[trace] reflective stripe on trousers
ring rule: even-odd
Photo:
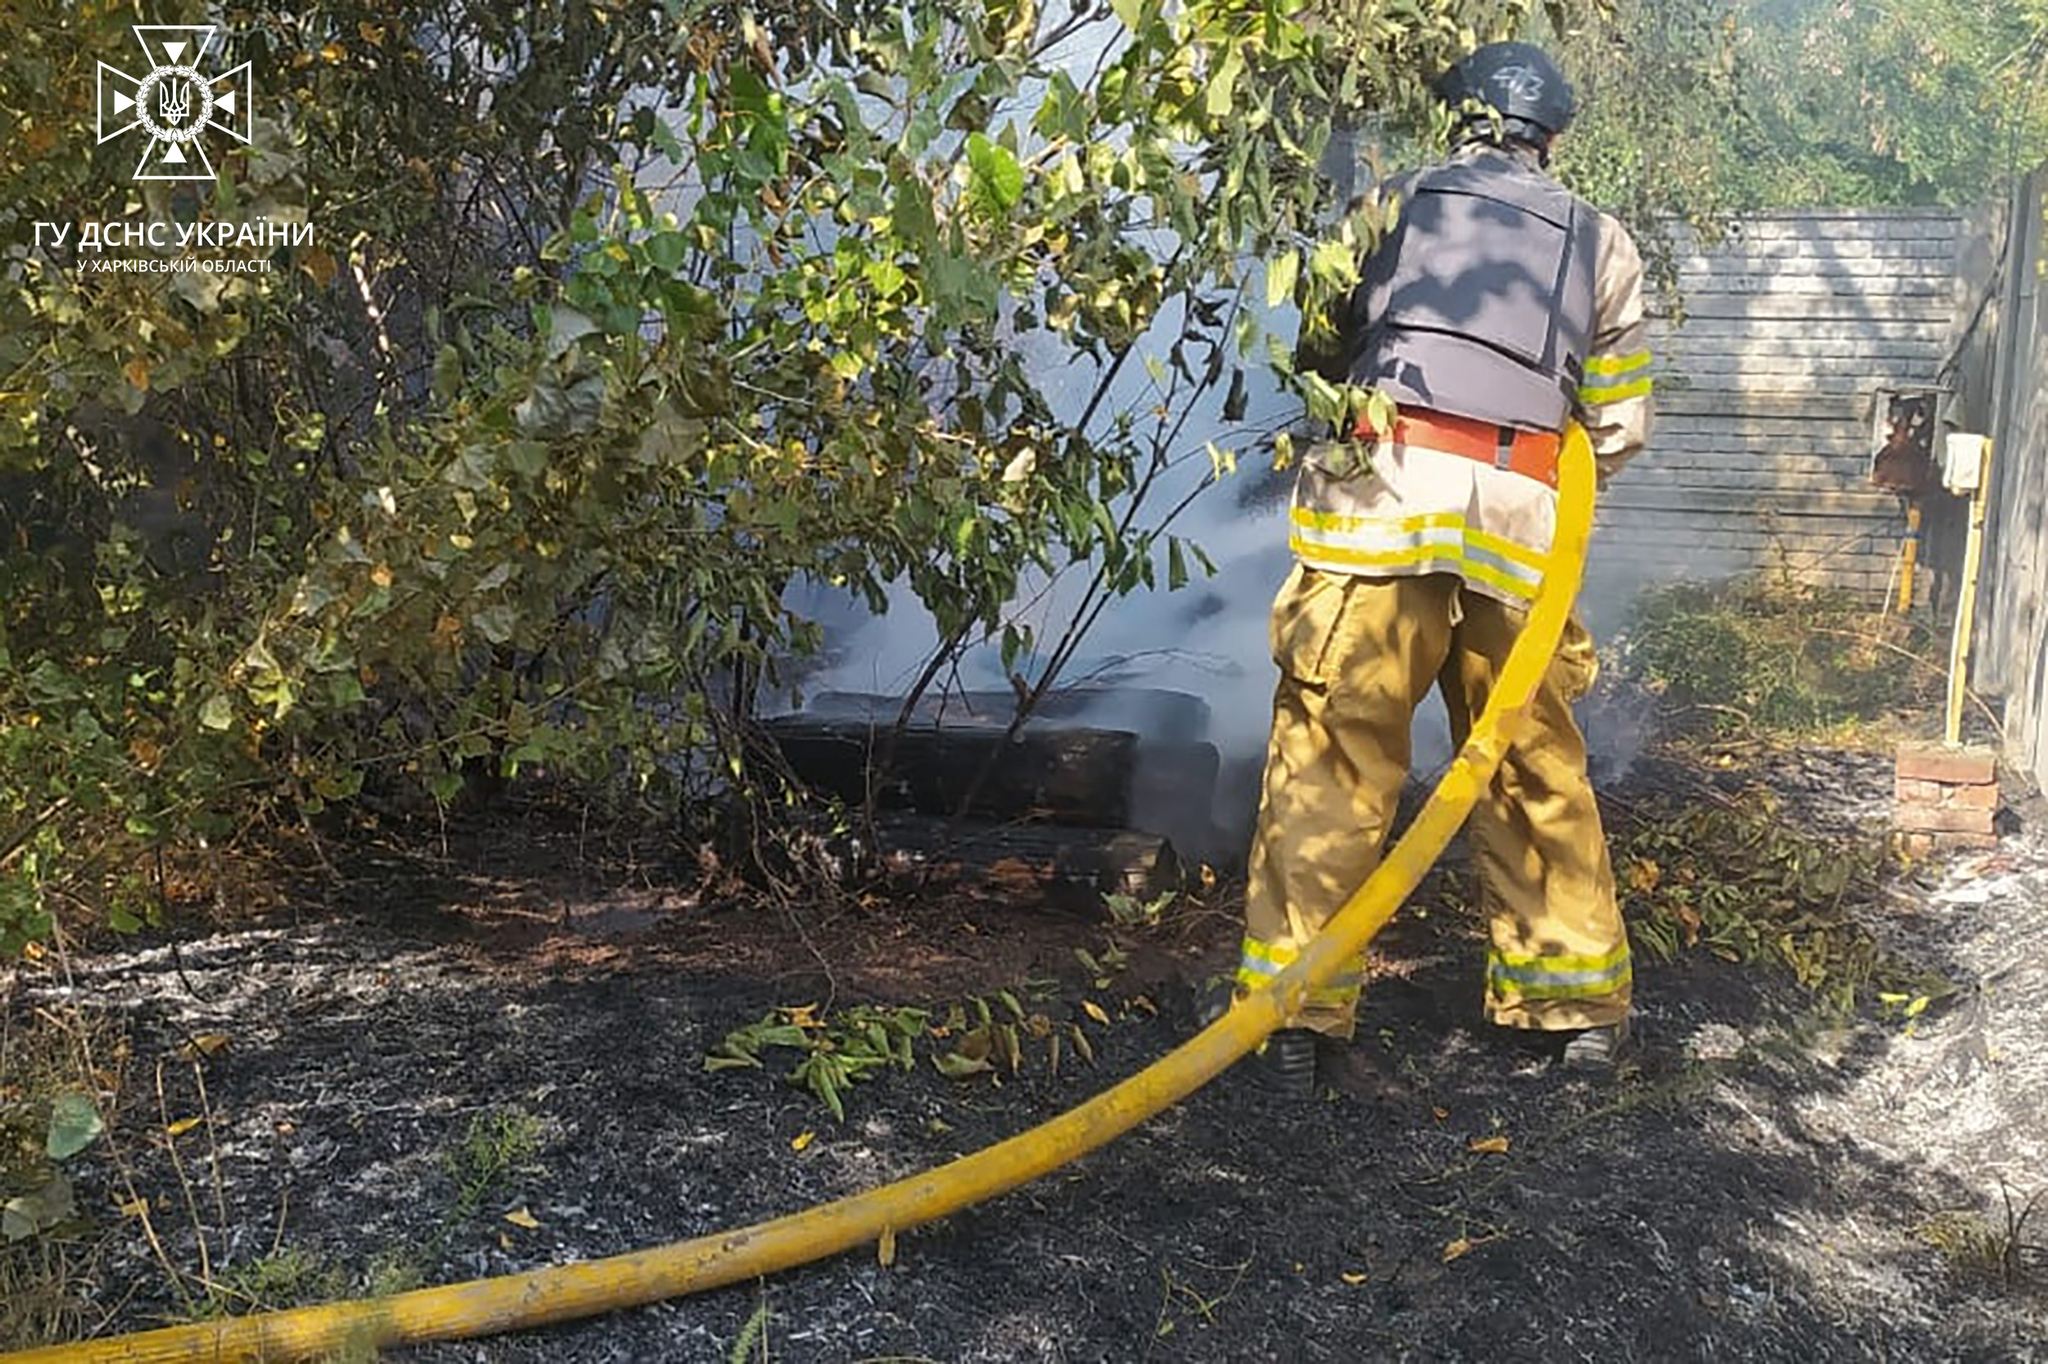
[[[1238,988],[1246,991],[1263,986],[1299,956],[1300,948],[1291,943],[1264,940],[1248,934],[1244,937],[1236,980]],[[1355,1005],[1362,988],[1364,965],[1362,956],[1354,956],[1346,961],[1329,983],[1309,992],[1307,1000],[1310,1007],[1348,1009]]]
[[[1498,999],[1592,999],[1609,995],[1632,981],[1632,964],[1626,940],[1608,952],[1599,954],[1529,954],[1505,952],[1496,947],[1488,953],[1487,986],[1489,996]]]

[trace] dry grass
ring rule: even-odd
[[[1744,578],[1730,583],[1670,585],[1643,594],[1630,627],[1615,641],[1622,668],[1663,700],[1672,717],[1696,730],[1720,735],[1847,746],[1874,746],[1912,735],[1939,702],[1945,671],[1945,645],[1920,624],[1880,612],[1850,596]]]
[[[2048,1265],[2048,1246],[2034,1229],[2035,1216],[2048,1201],[2048,1186],[2023,1197],[2009,1186],[2002,1186],[2003,1206],[1996,1217],[1974,1210],[1951,1210],[1936,1214],[1918,1229],[1919,1238],[1942,1253],[1959,1270],[1998,1279],[2010,1289]]]

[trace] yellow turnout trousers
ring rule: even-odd
[[[1249,878],[1246,935],[1238,978],[1240,988],[1254,988],[1288,964],[1377,866],[1410,764],[1412,715],[1433,684],[1441,688],[1456,743],[1463,744],[1522,625],[1522,612],[1443,573],[1380,579],[1297,566],[1275,601],[1271,624],[1272,654],[1281,671]],[[1472,812],[1468,829],[1491,927],[1485,994],[1487,1016],[1497,1024],[1534,1029],[1571,1029],[1617,1023],[1628,1011],[1632,970],[1607,848],[1587,771],[1585,742],[1569,707],[1591,685],[1595,664],[1591,640],[1575,621],[1489,791]],[[1364,960],[1311,997],[1294,1025],[1349,1038],[1363,978]]]

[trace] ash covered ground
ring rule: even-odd
[[[725,1360],[751,1320],[775,1361],[1025,1361],[1467,1359],[2013,1360],[2048,1357],[2048,1287],[2036,1259],[2002,1254],[2007,1208],[2048,1185],[2048,830],[2015,826],[1998,852],[1897,873],[1844,910],[1902,959],[1954,987],[1908,1022],[1897,1007],[1831,1015],[1783,971],[1694,951],[1638,965],[1641,1050],[1621,1078],[1587,1081],[1477,1024],[1481,940],[1453,858],[1381,941],[1358,1042],[1387,1076],[1387,1094],[1278,1109],[1243,1068],[1107,1149],[1009,1197],[901,1237],[893,1267],[856,1253],[746,1286],[540,1332],[423,1348],[394,1356],[439,1361]],[[129,1054],[112,1140],[79,1165],[80,1197],[103,1241],[83,1281],[89,1324],[113,1332],[184,1316],[160,1259],[194,1272],[202,1232],[215,1276],[275,1305],[378,1283],[439,1282],[625,1251],[745,1223],[919,1170],[1025,1128],[1129,1073],[1194,1031],[1204,988],[1232,963],[1238,926],[1227,895],[1135,932],[1014,900],[952,896],[828,915],[699,903],[649,879],[578,870],[575,829],[519,814],[451,830],[446,852],[363,855],[327,904],[105,951],[15,976],[4,1003],[16,1026],[71,1004],[102,1014]],[[869,1001],[933,1006],[1001,988],[1090,1033],[1097,1059],[1049,1069],[1036,1051],[1007,1083],[947,1080],[928,1061],[855,1088],[843,1125],[771,1069],[706,1072],[706,1051],[776,1006]],[[1805,750],[1716,766],[1649,753],[1609,784],[1616,824],[1717,789],[1771,788],[1787,825],[1842,840],[1884,817],[1891,773],[1884,756]],[[504,1168],[468,1194],[457,1151],[512,1121]],[[1128,955],[1104,988],[1075,956],[1115,939]],[[147,1197],[163,1255],[116,1206]],[[222,1039],[204,1063],[204,1103],[179,1048]],[[210,1112],[177,1138],[180,1178],[163,1127]]]

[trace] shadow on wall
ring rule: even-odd
[[[1162,691],[1198,696],[1208,708],[1205,739],[1219,750],[1218,780],[1213,810],[1219,860],[1233,861],[1247,849],[1257,807],[1276,671],[1270,655],[1268,619],[1272,601],[1294,562],[1286,542],[1287,475],[1248,469],[1197,497],[1185,521],[1184,531],[1211,555],[1218,572],[1177,592],[1141,592],[1112,604],[1060,684],[1108,693],[1103,702],[1038,721],[1048,727],[1068,724],[1131,730],[1147,740],[1178,742],[1185,716],[1146,698]],[[827,624],[828,654],[825,666],[804,681],[807,698],[830,690],[897,695],[909,686],[936,637],[929,618],[908,594],[898,592],[885,615],[871,616],[840,598],[799,603]],[[1649,729],[1648,703],[1609,682],[1579,707],[1597,780],[1619,780],[1631,766]],[[1601,563],[1597,542],[1580,608],[1582,618],[1599,639],[1610,638],[1627,624],[1639,595],[1658,583],[1644,578],[1639,564]],[[1448,718],[1439,698],[1432,694],[1415,715],[1413,774],[1431,782],[1453,757]],[[969,652],[948,692],[1006,691],[995,649]],[[1727,576],[1741,568],[1731,555],[1720,555],[1687,577]],[[1137,827],[1157,829],[1165,818],[1140,806],[1132,812]]]

